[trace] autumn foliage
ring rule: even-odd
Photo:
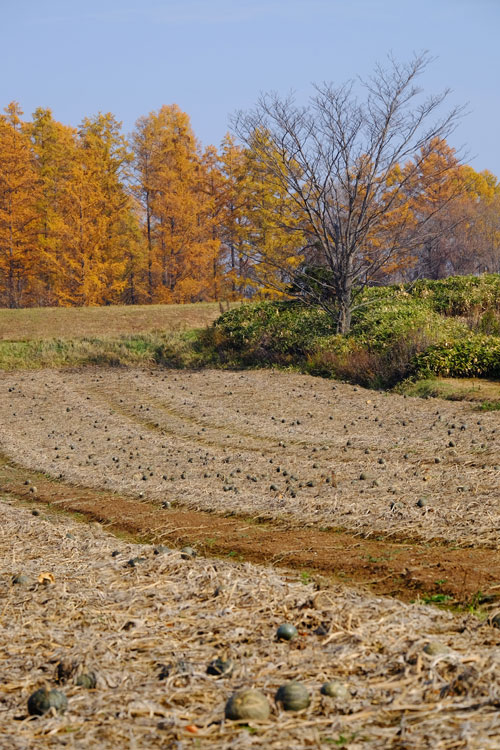
[[[172,104],[139,119],[129,139],[122,134],[121,125],[110,112],[85,119],[77,129],[57,122],[49,109],[38,108],[28,122],[17,104],[12,102],[0,117],[0,306],[7,307],[171,303],[240,298],[249,296],[278,297],[286,293],[295,269],[315,255],[308,243],[308,226],[295,212],[293,197],[281,194],[270,176],[263,171],[258,158],[259,136],[252,147],[243,147],[227,134],[219,148],[203,148],[193,132],[188,115]],[[437,140],[420,159],[418,174],[414,168],[406,189],[394,201],[389,180],[386,186],[391,208],[379,233],[366,241],[366,256],[397,235],[402,251],[380,271],[381,278],[443,277],[452,274],[500,270],[500,185],[493,175],[460,165],[447,142]],[[413,218],[425,214],[430,230],[435,222],[446,220],[449,232],[429,232],[429,242],[422,241],[418,252],[404,250],[405,233],[410,237]],[[436,180],[441,162],[443,178]]]

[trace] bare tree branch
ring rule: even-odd
[[[384,266],[428,241],[437,224],[431,221],[434,212],[402,218],[391,234],[387,227],[388,220],[424,187],[419,181],[422,164],[433,143],[444,140],[452,133],[464,112],[464,107],[453,107],[446,115],[438,115],[450,91],[422,98],[416,82],[432,60],[426,52],[402,64],[389,55],[387,68],[378,64],[369,79],[357,81],[365,100],[357,100],[355,83],[351,81],[338,87],[328,83],[316,85],[308,106],[298,106],[293,93],[282,99],[277,93],[263,94],[252,111],[236,113],[232,121],[233,129],[243,142],[254,151],[263,171],[279,191],[292,201],[299,221],[288,227],[292,231],[299,229],[309,238],[302,251],[305,255],[313,250],[320,256],[329,276],[319,280],[302,267],[292,276],[297,288],[307,302],[321,305],[337,316],[338,332],[348,332],[357,292],[374,279]],[[434,174],[426,174],[427,182],[441,179],[451,165],[438,163]],[[436,206],[436,213],[446,207],[446,200],[441,207]],[[263,259],[275,264],[271,257]]]

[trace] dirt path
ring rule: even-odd
[[[119,532],[127,532],[139,539],[178,546],[194,545],[200,553],[259,563],[268,563],[300,571],[301,579],[306,581],[318,574],[352,585],[362,585],[379,594],[396,596],[404,600],[445,601],[476,605],[485,602],[495,603],[500,592],[500,555],[491,549],[475,548],[463,549],[442,545],[420,545],[413,543],[370,540],[346,533],[294,527],[283,528],[276,524],[255,522],[253,518],[223,517],[209,513],[171,508],[163,509],[146,502],[109,492],[74,486],[22,468],[4,459],[0,464],[0,491],[29,503],[33,509],[45,504],[52,510],[63,510],[81,514]]]

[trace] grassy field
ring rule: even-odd
[[[228,305],[214,302],[180,305],[124,306],[73,308],[0,309],[0,370],[39,369],[50,367],[71,367],[89,365],[114,366],[146,366],[154,364],[189,367],[201,364],[199,353],[195,346],[198,331],[210,325]]]
[[[429,378],[410,383],[403,384],[401,391],[411,396],[426,398],[439,398],[451,401],[468,401],[477,405],[485,410],[494,410],[500,408],[500,381],[475,378]]]
[[[114,337],[163,330],[174,332],[203,327],[213,322],[222,313],[218,302],[209,302],[183,305],[154,305],[64,308],[0,309],[0,341],[21,341],[47,339],[92,338],[105,336]]]

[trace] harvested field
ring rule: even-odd
[[[278,520],[292,527],[342,528],[360,536],[429,541],[439,539],[457,545],[480,545],[497,550],[500,526],[500,422],[498,413],[477,413],[471,404],[409,398],[379,393],[306,376],[265,371],[240,373],[211,371],[196,372],[86,369],[72,372],[3,373],[0,377],[0,418],[3,428],[0,438],[0,450],[21,465],[78,484],[136,496],[158,503],[168,501],[181,508]]]
[[[500,631],[471,616],[455,616],[433,608],[366,596],[340,586],[319,589],[291,581],[271,569],[207,559],[184,559],[178,551],[128,543],[106,533],[98,524],[84,525],[55,515],[35,515],[5,498],[0,504],[2,625],[0,632],[0,657],[4,666],[0,695],[0,734],[4,746],[17,750],[63,747],[85,750],[89,748],[239,748],[260,747],[295,750],[307,747],[390,748],[401,750],[494,750],[500,735]],[[238,723],[223,719],[226,700],[236,689],[253,686],[270,700],[271,714],[268,721]],[[32,692],[44,685],[62,690],[68,698],[68,711],[62,715],[27,716],[27,700]],[[294,678],[304,683],[311,695],[310,707],[299,712],[284,712],[273,701],[278,686]],[[227,676],[209,676],[206,666],[219,656],[233,660],[234,670]],[[326,698],[319,693],[322,683],[337,679],[347,690],[343,699]],[[290,642],[276,641],[276,627],[285,621],[296,624],[299,636]],[[90,690],[76,684],[80,673],[96,673],[96,687]],[[12,584],[12,577],[23,573],[24,583]]]
[[[377,594],[395,596],[406,601],[440,602],[450,606],[471,609],[483,617],[496,606],[500,596],[500,556],[492,549],[401,541],[391,542],[382,537],[366,539],[344,532],[272,522],[253,521],[250,517],[224,516],[174,507],[165,508],[114,492],[72,485],[40,473],[27,470],[0,456],[0,492],[4,492],[35,510],[48,505],[51,511],[65,511],[100,522],[107,528],[132,537],[137,541],[172,544],[177,547],[194,544],[201,554],[274,565],[298,570],[302,580],[328,580],[361,586]]]

